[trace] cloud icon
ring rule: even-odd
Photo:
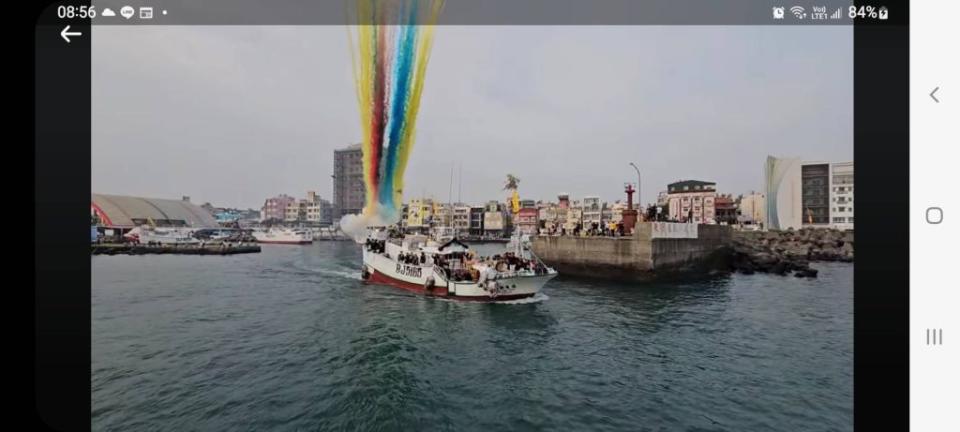
[[[109,8],[106,8],[102,11],[101,16],[108,17],[112,17],[116,16],[116,14],[113,10]]]

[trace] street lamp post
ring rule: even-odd
[[[641,182],[641,176],[639,168],[632,162],[628,164],[633,167],[636,171],[638,176],[637,197],[638,210],[642,209],[642,205]]]

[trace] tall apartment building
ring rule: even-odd
[[[365,188],[363,178],[363,160],[361,144],[355,144],[345,148],[334,150],[333,191],[333,200],[334,218],[338,219],[345,214],[360,214],[365,204]]]

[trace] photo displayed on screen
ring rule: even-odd
[[[92,30],[91,109],[92,426],[94,430],[785,430],[853,430],[854,191],[852,26],[433,26],[441,11],[424,1],[407,26],[101,26]]]

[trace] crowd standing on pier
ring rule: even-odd
[[[576,224],[573,229],[567,230],[562,224],[552,224],[548,227],[539,229],[540,235],[555,236],[566,236],[609,237],[621,237],[627,235],[623,222],[611,222],[607,224],[593,222],[587,225],[580,223]]]

